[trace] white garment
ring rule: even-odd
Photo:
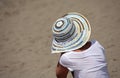
[[[100,45],[98,41],[92,40],[91,42],[92,44],[88,49],[83,51],[84,52],[74,52],[72,51],[64,53],[61,57],[59,62],[61,62],[59,63],[65,67],[67,67],[70,71],[74,71],[74,75],[75,77],[73,78],[109,78],[107,70],[107,65],[104,54],[104,48]]]

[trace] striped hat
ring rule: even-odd
[[[78,13],[72,12],[74,13],[69,13],[65,15],[61,18],[58,19],[53,25],[52,30],[53,34],[53,38],[52,47],[51,46],[52,53],[56,53],[67,52],[74,50],[75,50],[82,47],[84,45],[85,45],[88,40],[89,40],[91,32],[91,28],[89,23],[87,19],[82,15]]]

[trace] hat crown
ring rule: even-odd
[[[63,26],[64,22],[64,21],[61,20],[56,23],[56,27],[58,27],[58,28]]]
[[[63,18],[58,19],[54,24],[53,27],[53,36],[56,40],[58,42],[62,42],[66,41],[73,35],[75,31],[75,27],[74,27],[71,19],[63,17]]]

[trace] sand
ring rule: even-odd
[[[56,78],[55,73],[55,69],[57,62],[59,58],[59,54],[51,54],[50,48],[51,44],[52,36],[51,28],[54,21],[63,15],[69,12],[79,12],[86,16],[90,22],[92,27],[92,32],[91,39],[95,39],[99,41],[104,47],[106,51],[106,59],[108,64],[108,68],[110,75],[111,78],[120,78],[120,51],[120,25],[120,1],[118,0],[58,0],[6,0],[0,0],[0,78]],[[68,78],[72,78],[70,74],[69,74]]]

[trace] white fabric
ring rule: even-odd
[[[107,70],[107,65],[104,54],[104,48],[100,45],[98,41],[93,40],[91,41],[92,43],[91,47],[90,47],[86,50],[85,50],[82,52],[72,52],[74,51],[67,52],[61,56],[60,61],[59,61],[62,66],[63,64],[63,66],[68,68],[70,71],[74,71],[74,74],[75,78],[109,78]]]

